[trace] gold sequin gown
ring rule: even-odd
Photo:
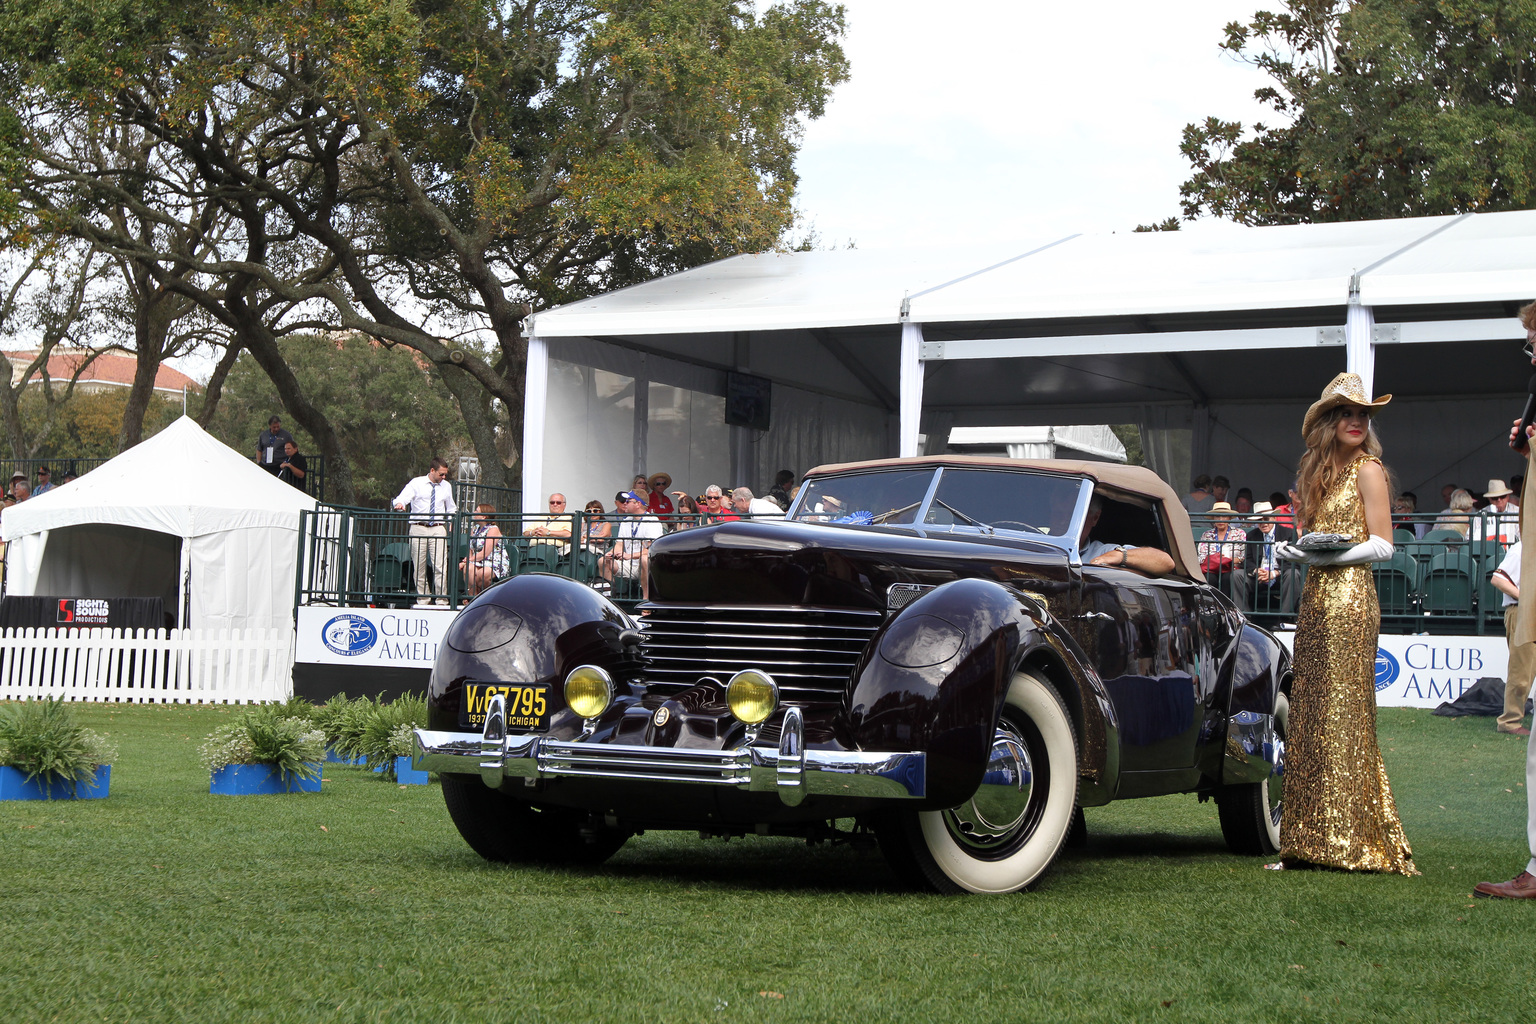
[[[1296,631],[1284,771],[1281,859],[1351,870],[1418,874],[1396,809],[1376,739],[1375,663],[1380,619],[1378,601],[1370,565],[1308,567]],[[1308,529],[1351,536],[1358,543],[1369,538],[1356,478],[1361,464],[1375,457],[1361,454],[1325,496]]]

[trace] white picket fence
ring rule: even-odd
[[[204,630],[38,629],[0,629],[0,700],[58,696],[79,701],[150,703],[242,703],[283,700],[291,695],[295,637],[292,629]]]

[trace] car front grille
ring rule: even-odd
[[[651,605],[642,620],[647,681],[656,692],[679,692],[696,684],[701,677],[712,676],[724,684],[738,671],[749,667],[767,671],[779,684],[782,700],[800,705],[841,700],[854,665],[879,628],[884,616],[878,611],[771,606],[683,606]]]

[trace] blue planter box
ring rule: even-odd
[[[395,758],[395,769],[398,783],[406,785],[427,785],[429,781],[429,772],[422,770],[417,770],[412,767],[412,757],[403,756]]]
[[[38,776],[28,781],[25,772],[9,767],[0,767],[0,800],[96,799],[108,797],[111,769],[110,765],[99,766],[91,780],[75,784],[54,777]]]
[[[210,794],[245,795],[278,794],[290,792],[320,792],[322,780],[318,777],[309,780],[294,776],[285,781],[273,765],[237,765],[226,766],[211,773]]]

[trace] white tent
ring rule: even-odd
[[[919,452],[920,435],[933,455],[955,428],[1137,423],[1148,463],[1182,492],[1195,472],[1221,473],[1264,494],[1289,484],[1301,448],[1297,424],[1326,381],[1343,369],[1359,373],[1371,392],[1395,394],[1391,415],[1379,420],[1399,485],[1430,495],[1446,482],[1477,483],[1518,470],[1503,442],[1531,369],[1518,350],[1524,333],[1513,314],[1536,295],[1536,209],[1486,214],[1254,228],[1209,224],[1185,231],[1019,238],[1006,259],[978,252],[959,260],[922,242],[906,253],[847,251],[740,256],[535,314],[530,320],[523,456],[524,502],[534,512],[552,488],[606,498],[634,472],[666,469],[684,487],[713,482],[761,487],[779,469]],[[767,432],[725,423],[723,412],[733,373],[770,382],[773,415]],[[581,452],[602,454],[601,472],[587,472]]]
[[[8,509],[0,520],[0,534],[7,543],[7,593],[14,595],[42,594],[81,597],[163,596],[167,611],[177,611],[180,625],[193,628],[286,628],[292,624],[300,510],[316,508],[316,500],[264,471],[184,417],[165,430],[74,481]]]

